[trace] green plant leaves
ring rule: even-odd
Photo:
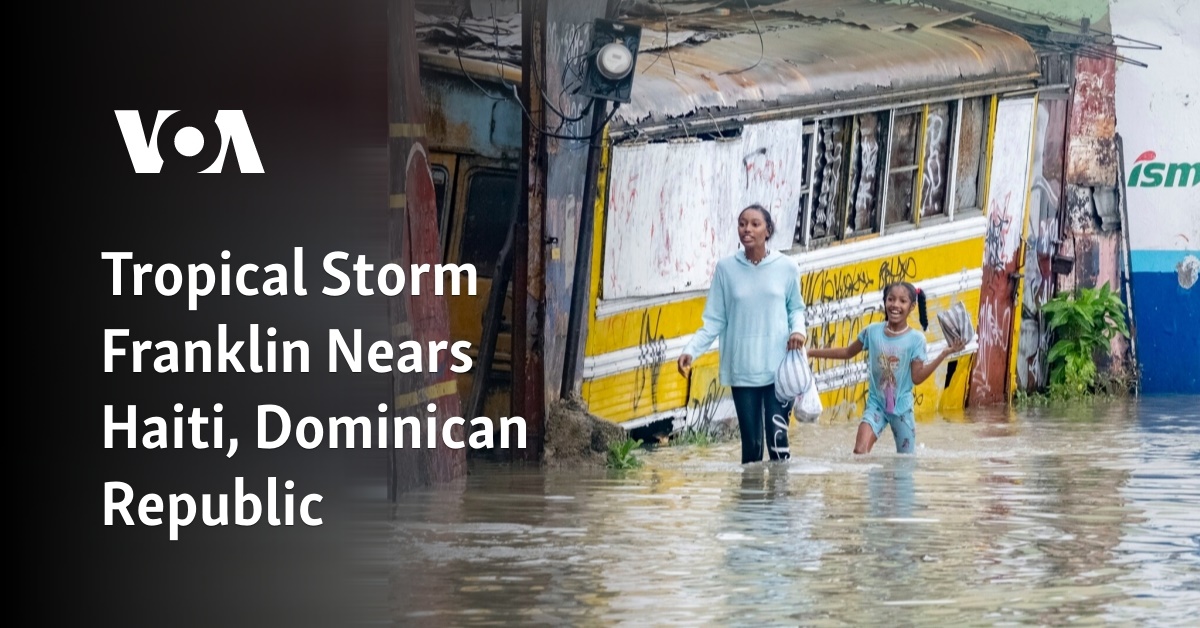
[[[641,467],[642,462],[632,451],[642,445],[642,440],[627,439],[611,444],[608,453],[607,466],[614,469],[629,469]]]
[[[1129,335],[1125,319],[1125,306],[1119,295],[1105,283],[1099,288],[1082,288],[1075,291],[1058,294],[1043,306],[1042,311],[1049,316],[1047,323],[1056,339],[1046,358],[1051,366],[1050,393],[1053,398],[1074,398],[1091,393],[1095,390],[1097,373],[1095,359],[1096,352],[1107,348],[1113,338],[1120,334],[1123,338]]]
[[[1047,358],[1050,363],[1055,363],[1069,354],[1079,351],[1077,344],[1070,341],[1060,341],[1053,346],[1048,353]]]

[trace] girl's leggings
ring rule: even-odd
[[[764,442],[771,461],[790,459],[788,440],[788,428],[791,408],[793,401],[780,402],[776,399],[774,384],[758,387],[731,387],[733,399],[738,419],[741,442],[743,464],[763,460]]]

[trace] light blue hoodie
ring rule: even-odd
[[[756,266],[747,259],[743,250],[721,260],[717,264],[703,316],[703,325],[683,351],[697,359],[719,338],[719,375],[722,386],[755,387],[773,384],[776,370],[786,355],[789,336],[794,333],[806,334],[805,306],[799,288],[799,268],[793,260],[773,250]]]

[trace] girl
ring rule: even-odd
[[[915,443],[914,403],[913,388],[926,380],[946,357],[963,349],[964,344],[961,340],[947,347],[931,362],[927,362],[925,335],[910,328],[907,321],[915,306],[919,308],[919,320],[924,330],[928,325],[924,293],[906,281],[887,285],[883,290],[886,323],[878,322],[867,326],[849,346],[841,348],[810,349],[807,353],[811,358],[852,359],[865,347],[868,351],[869,388],[864,416],[859,426],[854,451],[855,455],[869,453],[886,424],[890,425],[898,453],[912,453]]]
[[[687,377],[694,357],[703,354],[719,336],[719,376],[721,384],[731,387],[741,438],[743,464],[762,460],[765,441],[771,461],[790,458],[787,434],[791,402],[778,402],[774,390],[775,371],[789,349],[801,349],[805,341],[805,307],[799,289],[799,269],[795,262],[777,251],[770,251],[766,244],[776,230],[770,212],[759,205],[749,205],[739,215],[738,230],[743,249],[718,262],[702,317],[703,324],[678,359],[679,372]]]

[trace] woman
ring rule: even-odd
[[[731,387],[741,436],[743,464],[762,460],[765,441],[771,461],[789,459],[787,434],[791,402],[778,402],[774,390],[775,371],[790,349],[802,349],[806,340],[805,307],[798,286],[799,270],[795,262],[778,252],[768,250],[766,244],[775,231],[773,219],[767,210],[756,204],[746,207],[739,216],[738,231],[743,249],[717,263],[703,316],[703,324],[678,359],[679,372],[686,377],[690,371],[694,357],[702,354],[719,338],[719,375],[721,384]]]

